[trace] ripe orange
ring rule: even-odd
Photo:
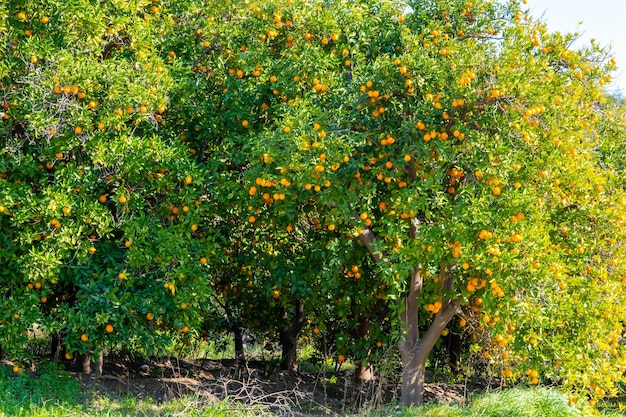
[[[280,296],[280,291],[276,290],[275,289],[272,293],[272,298],[274,299],[278,299]]]
[[[14,373],[19,373],[21,372],[21,368],[17,365],[15,365],[12,369]]]
[[[114,327],[110,324],[107,324],[105,328],[105,331],[108,333],[112,333],[114,331]]]
[[[184,180],[185,185],[190,185],[192,182],[192,177],[190,176],[186,176]]]
[[[78,126],[76,127],[75,128],[75,134],[79,135],[82,134],[83,130],[82,127]]]
[[[207,263],[207,259],[205,257],[201,257],[203,258],[200,258],[200,262],[203,266],[204,265]]]
[[[320,333],[320,329],[316,327],[316,328],[313,329],[313,333],[317,335],[318,334]]]
[[[151,321],[155,318],[154,317],[153,313],[150,313],[150,312],[146,314],[146,316],[147,320]]]
[[[84,342],[88,341],[88,337],[87,335],[83,333],[80,337],[80,340]]]
[[[107,196],[105,195],[100,195],[98,199],[100,203],[105,203],[107,200]]]
[[[345,359],[344,355],[340,354],[340,356],[339,354],[337,358],[338,362],[340,362],[341,363],[345,361]]]
[[[181,328],[181,332],[183,333],[187,333],[189,330],[190,329],[186,326],[185,326]]]
[[[196,224],[192,224],[191,226],[191,230],[194,232],[197,231],[198,227]]]
[[[124,244],[124,245],[126,248],[130,248],[132,246],[132,242],[130,240],[126,240]]]

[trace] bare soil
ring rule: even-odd
[[[334,372],[286,371],[267,371],[267,364],[260,361],[237,362],[233,360],[192,360],[173,358],[161,358],[139,364],[120,361],[108,361],[105,365],[103,375],[98,377],[76,374],[87,387],[102,395],[115,398],[130,395],[158,403],[190,395],[204,403],[213,403],[226,398],[251,407],[256,406],[280,416],[299,416],[336,415],[357,412],[364,408],[371,409],[397,399],[399,395],[399,382],[397,378],[391,379],[379,376],[367,383],[355,383],[353,372],[340,369]],[[485,384],[474,381],[466,384],[438,383],[430,382],[425,385],[425,397],[427,402],[434,402],[463,404],[472,392],[485,390]]]

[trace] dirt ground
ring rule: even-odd
[[[115,397],[130,394],[140,399],[149,398],[156,403],[191,395],[203,402],[216,402],[227,397],[231,400],[250,406],[258,406],[280,416],[333,415],[357,412],[365,407],[371,409],[399,397],[399,386],[397,378],[389,379],[378,376],[370,382],[358,384],[354,381],[353,372],[349,370],[323,373],[306,371],[293,372],[279,371],[267,372],[267,365],[260,361],[249,361],[245,363],[238,363],[233,360],[186,360],[174,358],[162,358],[157,360],[130,364],[123,361],[109,361],[105,364],[103,376],[82,376],[83,382],[102,394]],[[462,403],[472,391],[485,389],[485,385],[476,382],[461,384],[426,383],[425,396],[427,402]]]

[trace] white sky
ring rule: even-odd
[[[572,32],[578,31],[582,36],[575,46],[589,45],[590,39],[595,39],[600,45],[611,46],[619,68],[613,74],[613,81],[609,89],[619,89],[626,94],[626,22],[626,0],[528,0],[528,5],[534,18],[539,19],[547,24],[549,31]]]

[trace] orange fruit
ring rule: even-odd
[[[147,320],[152,321],[154,319],[154,315],[151,313],[147,313],[146,316]]]
[[[112,333],[114,331],[114,327],[110,324],[107,324],[105,328],[105,331],[108,333]]]
[[[181,328],[181,332],[183,333],[187,333],[189,330],[190,329],[186,326],[185,326]]]
[[[76,127],[75,128],[75,134],[79,135],[82,134],[83,130],[82,127],[78,126]]]
[[[320,333],[320,329],[316,327],[316,328],[313,329],[313,333],[317,335],[318,334]]]
[[[275,289],[272,293],[272,298],[274,299],[278,299],[280,296],[280,291],[276,290]]]
[[[12,370],[13,370],[14,373],[19,373],[21,372],[21,368],[17,365],[15,365]]]
[[[100,195],[98,199],[100,203],[105,203],[107,200],[107,196],[105,195]]]
[[[185,185],[188,185],[192,183],[192,177],[190,176],[186,176],[184,180]]]
[[[88,341],[88,337],[87,335],[83,333],[80,337],[80,340],[84,342]]]
[[[122,204],[126,203],[127,199],[126,197],[122,195],[122,196],[119,197],[118,201]]]
[[[205,257],[201,257],[203,258],[200,258],[200,262],[203,266],[204,265],[207,263],[207,259]]]
[[[337,358],[338,362],[340,362],[341,363],[345,361],[345,359],[344,355],[340,354],[340,356],[339,354]]]
[[[126,240],[124,244],[124,245],[126,248],[130,248],[132,244],[133,243],[129,240]]]

